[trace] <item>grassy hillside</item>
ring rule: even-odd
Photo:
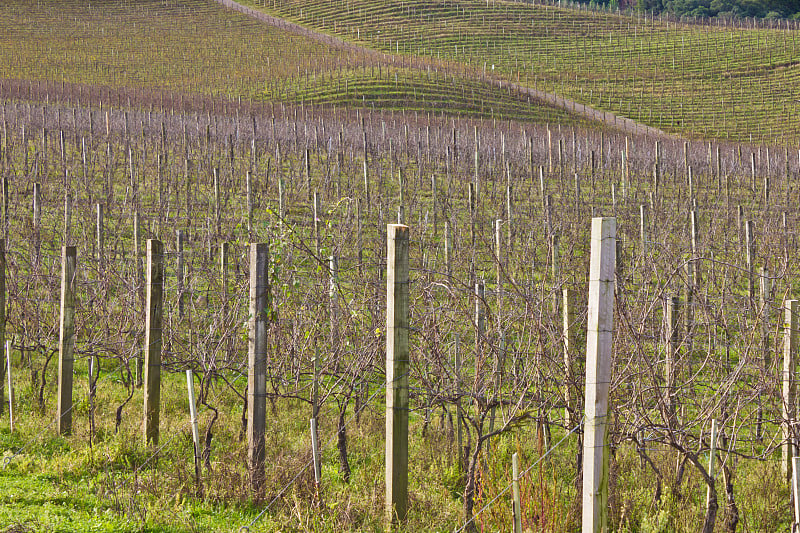
[[[151,88],[231,97],[260,98],[296,103],[317,103],[423,111],[492,118],[516,118],[539,122],[574,123],[580,121],[562,110],[453,72],[445,74],[444,65],[436,65],[443,74],[430,77],[430,64],[411,66],[384,55],[345,47],[338,49],[224,8],[209,0],[147,1],[134,3],[117,1],[87,4],[78,0],[32,2],[13,0],[0,4],[0,78],[24,79],[122,87]]]
[[[378,0],[318,1],[302,0],[274,0],[260,3],[263,9],[302,24],[389,52],[445,60],[458,64],[465,73],[488,74],[554,93],[670,131],[697,137],[701,136],[732,140],[792,143],[800,139],[800,43],[794,30],[707,27],[524,3],[473,0],[433,2],[422,0],[395,2]]]
[[[352,53],[333,50],[314,42],[223,9],[213,2],[197,1],[91,2],[46,0],[38,2],[11,0],[0,5],[0,77],[116,86],[153,87],[181,91],[237,96],[252,96],[261,90],[266,82],[297,74],[298,65],[313,61],[320,69],[333,68],[355,60]]]

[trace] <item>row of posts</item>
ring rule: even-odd
[[[409,227],[392,223],[387,228],[386,407],[386,518],[390,524],[406,519],[408,504],[409,299]],[[268,327],[272,315],[269,270],[269,246],[265,243],[250,245],[250,309],[249,313],[247,419],[248,463],[252,489],[257,493],[263,492],[265,479],[266,364]],[[159,424],[164,276],[164,248],[160,241],[151,238],[147,243],[145,340],[144,357],[144,437],[148,444],[157,445],[159,437]],[[62,251],[61,291],[59,331],[59,367],[57,422],[60,435],[72,432],[75,302],[77,271],[77,255],[75,246],[63,246]],[[601,271],[593,265],[590,286],[590,302],[613,309],[613,284],[614,258],[613,219],[597,219],[593,226],[592,257],[603,247],[605,262]],[[598,348],[586,360],[596,362],[586,375],[608,375],[601,369],[604,360],[610,360],[610,316],[590,312],[589,344]],[[600,442],[604,439],[608,381],[605,377],[600,382],[598,401],[586,402],[595,408],[587,419]],[[5,341],[5,241],[0,240],[0,341]],[[187,371],[195,452],[195,468],[199,469],[198,452],[197,421],[191,372]],[[594,238],[596,231],[605,231],[606,238]],[[587,448],[587,460],[596,452]],[[585,486],[589,487],[602,482],[598,479]],[[565,305],[565,319],[570,312]]]
[[[584,438],[583,531],[602,531],[607,527],[608,441],[607,423],[611,360],[616,256],[616,223],[614,218],[595,218],[592,222],[587,336]],[[390,524],[403,521],[408,509],[409,293],[409,227],[393,223],[387,227],[386,399],[386,517]],[[272,311],[269,271],[269,245],[264,243],[250,245],[250,271],[247,416],[248,461],[252,489],[258,493],[264,490],[265,476],[266,366],[267,337]],[[144,360],[144,435],[148,444],[157,444],[159,435],[160,388],[164,267],[162,242],[147,240],[146,319]],[[76,250],[74,246],[63,246],[62,252],[61,295],[59,337],[58,431],[63,434],[71,432],[76,270]],[[792,428],[796,416],[794,392],[798,322],[798,300],[786,300],[785,307],[783,380],[784,442],[782,460],[784,472],[796,491],[799,484],[797,466],[798,441]],[[5,241],[0,241],[0,346],[5,344]],[[515,463],[514,484],[515,528],[519,527],[518,467]],[[564,305],[565,332],[573,321],[572,305]],[[565,391],[568,411],[574,415],[574,399]],[[565,357],[574,340],[568,335],[565,340]],[[192,409],[193,434],[196,434],[196,410]],[[675,373],[667,364],[667,384]],[[670,353],[677,347],[675,341],[667,343]],[[571,300],[565,293],[565,304]]]

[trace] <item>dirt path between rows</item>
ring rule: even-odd
[[[599,110],[563,97],[504,80],[488,77],[483,77],[485,82],[501,89],[509,89],[547,104],[607,125],[622,131],[636,134],[670,138],[676,137],[661,130],[609,112]],[[336,49],[354,51],[367,55],[375,56],[389,63],[401,63],[401,57],[381,52],[346,41],[338,37],[314,30],[278,17],[273,16],[241,4],[233,0],[213,0],[221,5],[286,31],[312,39]],[[409,59],[403,56],[402,61],[407,64]],[[414,61],[412,57],[410,66],[414,66]]]

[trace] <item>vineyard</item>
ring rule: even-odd
[[[351,1],[306,2],[302,0],[278,0],[256,4],[263,9],[299,23],[399,55],[445,61],[477,76],[491,76],[565,97],[675,133],[743,142],[795,143],[798,139],[799,68],[796,23],[786,22],[777,28],[752,28],[739,24],[717,27],[701,26],[643,16],[634,17],[526,3],[469,1],[434,3],[410,1],[398,3]]]
[[[594,431],[583,397],[597,385],[591,368],[593,225],[616,226],[611,251],[613,299],[609,396],[606,518],[613,531],[788,531],[794,524],[790,474],[798,440],[796,420],[798,202],[800,198],[795,29],[704,25],[523,3],[260,2],[240,12],[206,1],[14,2],[0,6],[0,239],[0,343],[9,347],[0,377],[0,531],[383,531],[387,505],[404,518],[395,527],[409,531],[577,531],[581,526],[583,476]],[[392,463],[408,478],[407,515],[383,475],[400,416],[408,419],[407,465]],[[408,361],[391,359],[407,337]]]

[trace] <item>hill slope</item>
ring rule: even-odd
[[[694,137],[714,137],[727,140],[795,143],[800,137],[800,41],[795,30],[708,27],[540,5],[495,1],[469,0],[434,2],[419,0],[392,2],[381,0],[316,1],[302,0],[275,0],[259,3],[261,9],[307,26],[384,51],[451,62],[465,73],[483,73],[562,96],[668,131]]]

